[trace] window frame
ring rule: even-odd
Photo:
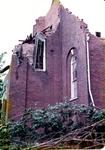
[[[77,87],[78,89],[77,76],[77,58],[75,54],[75,49],[71,49],[71,58],[70,62],[71,70],[71,100],[79,98],[78,97],[78,90]],[[74,68],[74,69],[73,70],[73,68]]]
[[[45,72],[46,70],[46,40],[45,36],[41,33],[39,34],[37,34],[35,38],[35,45],[36,49],[35,56],[35,71],[41,71]],[[36,68],[36,65],[37,61],[36,63],[37,59],[36,56],[37,58],[38,46],[38,42],[39,40],[43,42],[44,42],[43,55],[43,69],[39,68]]]

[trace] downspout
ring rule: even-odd
[[[86,33],[86,50],[87,54],[86,52],[87,56],[87,65],[88,79],[88,88],[91,101],[93,106],[95,106],[95,105],[92,93],[91,89],[91,85],[90,74],[90,66],[89,53],[89,42],[90,36],[89,38],[89,33]]]

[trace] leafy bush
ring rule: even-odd
[[[66,134],[67,133],[79,128],[83,127],[87,125],[91,125],[93,123],[102,119],[105,119],[105,111],[103,110],[97,110],[92,107],[87,107],[83,105],[76,105],[66,102],[62,103],[59,103],[53,106],[50,106],[49,104],[48,108],[44,109],[40,109],[32,110],[30,109],[25,112],[22,117],[18,122],[13,122],[8,126],[10,126],[10,130],[9,130],[11,137],[11,141],[16,141],[18,138],[18,144],[19,142],[22,143],[23,141],[23,145],[32,144],[33,144],[36,142],[41,142],[45,140],[59,137]]]
[[[0,78],[0,100],[2,100],[2,98],[4,91],[3,84],[4,86],[3,82],[2,78],[1,80]]]
[[[68,102],[63,102],[65,103],[57,103],[56,105],[52,106],[49,105],[48,108],[44,109],[38,109],[34,110],[30,109],[26,111],[20,119],[19,121],[10,122],[0,130],[0,139],[4,139],[4,143],[5,145],[5,139],[7,139],[9,147],[12,145],[14,147],[15,145],[15,149],[21,147],[26,147],[30,145],[35,145],[35,143],[39,143],[44,141],[49,140],[56,138],[57,138],[66,134],[73,131],[73,130],[78,129],[82,127],[90,125],[100,120],[105,119],[105,111],[103,110],[97,110],[92,107],[87,107],[83,105],[75,105]],[[98,127],[95,129],[99,131],[100,127]],[[3,144],[3,143],[1,144],[2,146]],[[105,124],[104,127],[105,129]]]
[[[0,130],[0,149],[4,149],[8,148],[8,147],[10,144],[10,137],[7,125],[1,125]]]

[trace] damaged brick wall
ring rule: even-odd
[[[11,102],[11,110],[9,113],[9,117],[15,116],[21,114],[26,109],[31,107],[32,108],[39,107],[45,107],[50,104],[54,104],[62,100],[62,85],[61,66],[61,58],[62,60],[60,44],[61,46],[60,34],[60,30],[57,19],[56,18],[57,23],[55,27],[53,25],[51,30],[50,28],[50,35],[48,30],[45,35],[46,35],[46,67],[46,71],[36,71],[33,67],[31,61],[32,63],[33,44],[26,44],[26,43],[22,45],[24,58],[23,63],[19,66],[18,71],[18,79],[16,79],[16,71],[17,67],[16,60],[16,56],[14,53],[13,55],[11,67],[11,71],[10,90],[10,94],[9,98]],[[46,20],[46,24],[45,27],[42,20],[42,18],[38,20],[40,21],[37,21],[35,27],[37,27],[37,32],[42,30],[50,25]],[[51,9],[51,15],[53,14],[55,17],[54,10],[53,8],[53,12]],[[52,23],[54,18],[53,16],[52,21]],[[58,9],[58,6],[57,8],[54,9]],[[59,16],[58,19],[59,21]],[[42,21],[42,26],[41,24]],[[56,26],[56,30],[55,29]]]
[[[22,62],[21,67],[18,68],[18,81],[16,78],[17,68],[16,55],[13,55],[12,58],[12,62],[10,72],[10,82],[9,93],[10,109],[8,114],[10,115],[7,117],[12,118],[13,118],[17,116],[19,116],[25,111],[26,95],[26,83],[27,75],[26,77],[27,71],[27,60],[25,57],[23,63]]]
[[[33,63],[35,43],[30,43],[32,44],[26,43],[22,44],[23,61],[18,68],[18,79],[16,79],[17,63],[16,57],[15,53],[13,54],[11,68],[9,99],[11,103],[11,110],[9,113],[9,117],[14,117],[19,115],[23,113],[25,109],[30,108],[41,107],[45,107],[50,104],[52,105],[58,102],[64,101],[64,99],[70,100],[71,96],[70,89],[71,91],[70,70],[70,62],[71,58],[70,51],[73,46],[76,50],[77,64],[77,91],[78,95],[77,96],[76,103],[88,105],[89,104],[88,99],[88,90],[87,69],[86,36],[87,29],[87,25],[83,21],[79,19],[61,5],[57,3],[53,5],[48,13],[45,17],[41,17],[37,19],[36,23],[33,27],[33,35],[35,39],[36,33],[42,32],[45,37],[46,45],[46,51],[45,49],[46,57],[46,71],[38,70],[33,69]],[[102,92],[98,92],[99,86],[102,91],[102,86],[103,74],[101,69],[103,69],[103,54],[102,46],[99,40],[91,36],[90,41],[90,55],[91,75],[92,89],[93,95],[96,100],[96,105],[99,105],[99,107],[102,107]],[[98,74],[96,77],[95,72],[98,69]],[[96,70],[94,71],[94,67],[97,64]],[[99,65],[98,64],[99,61],[102,61]],[[97,91],[96,93],[95,87],[97,87]],[[97,83],[96,80],[100,80]],[[96,43],[97,49],[95,46]]]

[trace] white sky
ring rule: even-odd
[[[40,16],[45,16],[48,11],[52,2],[52,0],[0,0],[0,53],[3,51],[11,52],[11,51],[17,43],[18,45],[18,40],[24,40],[28,34],[29,35],[32,31],[33,26],[35,23],[35,19],[36,19]],[[95,31],[99,31],[102,32],[102,36],[105,37],[105,1],[103,0],[60,0],[62,4],[63,4],[65,8],[70,8],[68,9],[74,13],[72,14],[74,14],[85,21],[88,25],[91,32],[94,33]]]

